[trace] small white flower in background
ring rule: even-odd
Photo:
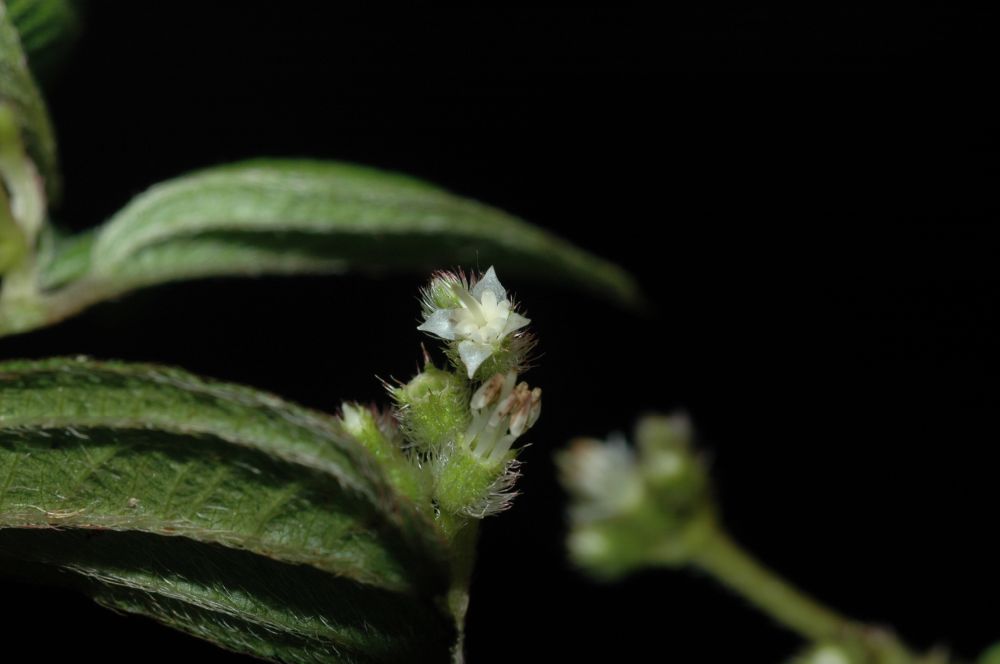
[[[458,307],[435,309],[427,312],[425,321],[417,329],[450,341],[459,341],[458,352],[468,371],[468,378],[472,378],[479,366],[495,352],[504,338],[529,324],[530,320],[515,311],[492,266],[469,290],[461,280],[451,281],[450,286],[457,299]]]
[[[473,418],[461,442],[483,461],[491,465],[501,463],[514,442],[538,420],[541,407],[541,388],[530,389],[526,382],[516,383],[517,375],[512,371],[505,374],[496,374],[480,386],[474,394],[470,403]]]
[[[833,645],[824,645],[818,647],[802,660],[802,664],[851,664],[851,660],[843,650]]]
[[[577,439],[569,450],[560,454],[557,460],[564,484],[576,499],[571,509],[574,521],[583,524],[615,517],[629,511],[639,505],[643,500],[645,489],[634,452],[622,436],[611,437],[607,443],[591,439]]]

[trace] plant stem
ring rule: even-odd
[[[845,636],[863,631],[864,627],[824,606],[793,587],[780,577],[757,561],[736,543],[717,525],[706,536],[692,562],[774,619],[809,640],[816,641]]]
[[[37,276],[33,273],[12,281],[11,274],[4,278],[3,290],[0,294],[0,337],[25,332],[61,321],[102,300],[116,296],[121,293],[106,282],[93,279],[83,279],[52,293],[38,293]]]
[[[469,603],[469,590],[475,557],[479,523],[478,519],[470,519],[467,523],[459,525],[457,530],[453,531],[451,543],[451,583],[447,598],[448,609],[453,617],[457,632],[457,636],[452,655],[452,664],[464,664],[464,635],[465,621]]]

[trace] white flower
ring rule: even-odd
[[[616,517],[632,510],[642,502],[645,494],[645,488],[634,452],[627,444],[623,437],[615,436],[605,443],[591,439],[577,439],[569,450],[560,454],[557,459],[564,485],[576,498],[570,512],[576,523],[584,524]]]
[[[457,307],[434,309],[427,313],[425,321],[418,329],[450,341],[458,341],[458,352],[471,380],[480,365],[496,352],[505,337],[529,324],[529,320],[512,309],[512,304],[508,299],[492,265],[470,290],[459,279],[449,282],[452,292],[457,299]]]
[[[850,664],[850,660],[848,656],[841,648],[831,645],[824,645],[815,649],[802,660],[803,664]]]
[[[473,395],[470,404],[473,418],[462,439],[462,443],[484,462],[494,466],[504,460],[514,441],[536,422],[540,414],[542,392],[540,388],[531,389],[525,382],[517,383],[517,375],[512,371],[505,374],[498,373],[481,385]]]

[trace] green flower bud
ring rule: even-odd
[[[425,318],[429,317],[437,310],[457,309],[462,305],[457,293],[458,289],[469,290],[468,280],[461,271],[455,272],[440,271],[432,275],[430,283],[421,292],[421,303]]]
[[[435,452],[456,439],[467,427],[471,418],[469,410],[469,385],[462,377],[427,364],[422,372],[404,386],[392,389],[391,393],[397,404],[397,417],[408,440],[422,452]]]
[[[404,440],[393,417],[369,407],[346,401],[341,407],[339,420],[344,431],[370,451],[392,485],[404,495],[410,498],[419,506],[428,505],[430,489],[428,478],[404,451]]]
[[[708,477],[701,460],[694,455],[691,448],[692,430],[689,420],[683,415],[662,416],[650,415],[640,419],[636,426],[635,437],[639,454],[639,470],[655,500],[679,513],[698,508],[710,501]]]

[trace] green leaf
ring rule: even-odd
[[[43,100],[29,70],[17,31],[11,21],[13,12],[4,1],[0,0],[0,103],[12,108],[16,116],[29,153],[45,181],[47,194],[52,201],[57,198],[59,189],[56,144],[48,114]]]
[[[7,7],[10,19],[20,36],[21,43],[28,56],[30,66],[37,76],[47,73],[65,53],[76,34],[78,26],[77,13],[73,4],[67,0],[6,0]]]
[[[280,661],[409,661],[413,652],[446,655],[452,631],[437,604],[447,587],[445,543],[429,514],[430,504],[419,505],[393,492],[369,453],[345,434],[335,419],[247,388],[206,381],[180,371],[152,366],[61,359],[0,364],[0,556],[45,564],[68,572],[103,604],[149,616],[232,649]]]
[[[38,312],[0,311],[0,333],[24,331],[69,316],[87,306],[143,286],[201,277],[309,273],[338,273],[350,269],[403,269],[425,271],[452,265],[502,265],[505,274],[515,272],[583,286],[630,306],[639,302],[637,285],[623,270],[509,214],[406,176],[347,164],[306,161],[253,161],[209,169],[162,183],[141,194],[106,223],[79,242],[57,245],[45,261],[40,282],[50,293]]]
[[[116,610],[146,615],[234,650],[283,661],[317,662],[442,661],[452,635],[450,626],[417,597],[379,590],[307,567],[289,565],[253,554],[203,544],[181,537],[165,538],[138,533],[40,530],[0,530],[0,563],[9,573],[11,565],[20,575],[75,586]],[[26,559],[45,565],[48,569],[23,564]]]
[[[981,654],[977,660],[977,664],[1000,664],[1000,643],[993,645]]]

